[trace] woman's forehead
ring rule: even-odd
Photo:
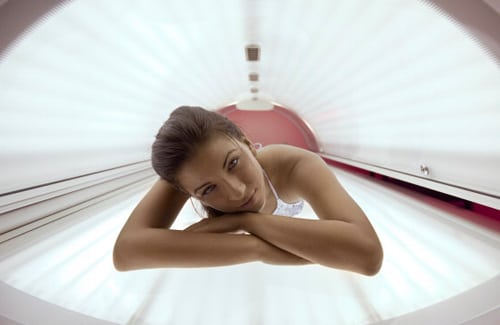
[[[211,136],[198,147],[193,154],[193,157],[199,156],[204,156],[212,154],[215,156],[226,151],[236,148],[240,148],[240,142],[235,139],[224,134],[217,133]],[[203,158],[199,157],[197,158]]]
[[[231,154],[239,152],[241,145],[237,140],[221,135],[212,136],[212,137],[198,147],[194,153],[180,168],[177,176],[179,181],[187,190],[192,191],[192,186],[196,186],[197,183],[205,181],[219,171],[223,170],[224,166],[231,157]]]

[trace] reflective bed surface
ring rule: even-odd
[[[500,237],[493,224],[487,227],[489,221],[478,215],[418,194],[372,179],[332,168],[344,186],[368,215],[380,237],[385,251],[385,260],[380,273],[372,278],[315,265],[305,266],[274,266],[256,263],[214,268],[145,270],[121,273],[114,270],[111,257],[114,241],[127,216],[144,193],[142,192],[103,211],[52,224],[9,244],[9,254],[0,263],[0,280],[26,293],[67,309],[119,324],[363,324],[374,323],[399,317],[439,303],[457,295],[464,295],[473,288],[497,277],[500,270]],[[173,226],[180,229],[199,219],[188,203]],[[306,205],[303,217],[315,218],[311,209]]]

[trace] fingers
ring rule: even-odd
[[[240,230],[240,224],[239,220],[231,217],[221,216],[221,217],[205,219],[198,222],[186,228],[185,231],[198,232],[225,233],[228,233]]]
[[[203,229],[204,225],[206,219],[205,219],[191,225],[184,229],[184,231],[190,231],[195,232],[201,230],[199,229]]]
[[[213,218],[207,218],[195,223],[184,229],[185,231],[198,232],[226,233],[233,233],[239,231],[246,231],[246,224],[248,218],[252,218],[255,214],[249,213],[238,213],[236,214],[227,214]]]
[[[216,221],[213,220],[215,219],[204,219],[184,229],[185,231],[198,232],[212,232],[217,233],[224,232],[227,227],[227,226],[220,222]]]

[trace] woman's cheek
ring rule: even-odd
[[[211,206],[210,207],[223,212],[227,210],[227,201],[220,197],[217,197],[205,203],[207,206]]]

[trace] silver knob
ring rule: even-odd
[[[423,164],[421,164],[420,167],[421,174],[422,173],[425,175],[429,175],[429,171],[430,173],[428,166],[427,166]]]

